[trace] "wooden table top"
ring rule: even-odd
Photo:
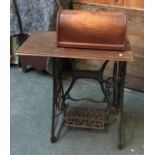
[[[128,50],[121,52],[123,51],[117,51],[119,52],[114,51],[100,50],[79,49],[67,48],[58,48],[56,42],[56,32],[48,31],[50,32],[35,32],[21,45],[17,51],[17,55],[30,56],[52,57],[61,58],[68,58],[91,59],[95,60],[94,59],[120,61],[133,61],[133,54],[130,48]]]

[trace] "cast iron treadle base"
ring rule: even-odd
[[[64,120],[65,118],[65,125],[67,126],[78,127],[87,128],[100,129],[104,129],[104,128],[107,123],[107,121],[104,110],[91,109],[81,108],[70,108],[67,110]]]

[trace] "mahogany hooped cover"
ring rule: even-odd
[[[60,9],[57,16],[57,43],[58,47],[63,47],[80,48],[95,49],[116,50],[125,50],[126,33],[127,25],[127,19],[125,14],[121,12],[99,11],[76,10],[70,10]]]

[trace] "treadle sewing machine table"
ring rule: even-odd
[[[127,61],[133,61],[133,57],[132,52],[130,49],[129,43],[127,43],[127,50],[123,52],[119,51],[118,52],[114,51],[94,50],[81,49],[63,48],[58,48],[56,45],[56,32],[36,32],[31,35],[23,45],[18,49],[17,53],[18,55],[33,56],[52,57],[53,81],[53,95],[52,116],[51,139],[52,142],[56,142],[61,129],[64,124],[68,126],[81,127],[89,128],[102,129],[108,124],[108,117],[111,113],[115,111],[118,116],[118,137],[119,143],[118,147],[122,149],[123,143],[123,104],[124,86],[126,71]],[[101,87],[104,97],[103,103],[107,103],[107,108],[103,110],[88,109],[80,108],[70,108],[66,104],[66,100],[75,100],[70,96],[70,92],[75,82],[80,78],[89,78],[94,79],[98,81]],[[96,59],[105,60],[102,66],[99,70],[95,71],[81,70],[77,69],[74,63],[73,59]],[[71,83],[66,91],[64,91],[62,79],[62,66],[61,62],[62,58],[70,58],[73,70],[72,73],[72,79]],[[104,71],[109,61],[113,61],[113,75],[105,80],[104,78]],[[58,125],[59,117],[60,115],[63,119],[61,126],[57,127]]]

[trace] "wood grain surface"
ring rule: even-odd
[[[110,60],[117,61],[115,60],[126,61],[133,61],[133,55],[128,42],[127,41],[126,47],[127,45],[127,49],[125,52],[119,51],[117,52],[105,50],[94,50],[82,49],[64,48],[58,48],[56,44],[56,32],[36,32],[32,34],[21,47],[17,50],[17,54],[19,55],[32,56],[54,57],[61,58],[76,58],[83,59]]]
[[[140,9],[144,9],[144,0],[73,0],[74,2],[79,3],[83,3],[87,4],[85,3],[92,4],[98,4],[102,5],[102,4],[104,5],[119,6],[127,8],[127,7],[130,8]]]
[[[58,11],[57,22],[57,34],[58,46],[61,47],[85,48],[90,49],[95,49],[114,50],[125,50],[125,44],[127,28],[127,19],[125,14],[121,12],[98,11],[78,10],[74,10],[62,9]]]

